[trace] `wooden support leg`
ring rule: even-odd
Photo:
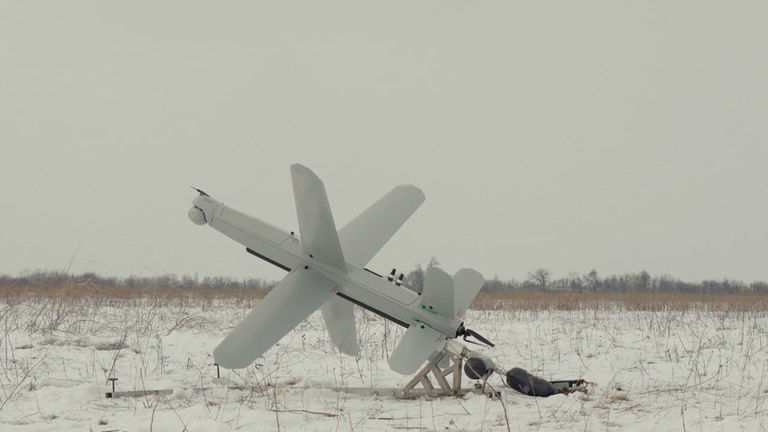
[[[452,357],[448,367],[442,370],[438,362],[430,362],[423,368],[419,372],[403,389],[403,395],[407,397],[416,394],[431,396],[438,396],[453,395],[461,393],[462,369],[462,359],[459,357]],[[436,388],[429,376],[430,372],[437,381],[439,388]],[[416,389],[417,384],[421,384],[422,389]],[[449,383],[447,376],[453,374]]]
[[[462,368],[462,358],[457,356],[454,360],[454,363],[452,367],[453,371],[453,387],[456,391],[461,389],[462,373],[463,373]]]
[[[444,376],[438,365],[432,364],[431,370],[436,379],[437,379],[438,383],[442,389],[447,391],[452,390]]]

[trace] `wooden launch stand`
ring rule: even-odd
[[[367,388],[353,387],[335,388],[336,391],[365,395],[384,396],[393,396],[398,398],[409,399],[424,397],[437,397],[462,396],[468,393],[483,394],[492,398],[499,398],[499,393],[483,388],[482,384],[476,383],[470,388],[462,388],[463,361],[461,357],[450,355],[448,359],[448,367],[440,367],[441,358],[429,361],[402,389],[396,388]],[[420,383],[421,387],[417,387]]]
[[[471,390],[466,388],[462,393],[461,383],[462,381],[462,369],[463,361],[461,357],[452,357],[447,367],[441,368],[438,362],[431,361],[420,370],[417,374],[402,390],[402,397],[439,396],[459,396]],[[430,379],[429,374],[432,374],[438,385],[437,389]],[[416,388],[420,383],[423,388]],[[449,382],[447,376],[451,381]]]

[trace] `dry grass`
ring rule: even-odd
[[[223,288],[193,288],[175,287],[153,288],[133,288],[120,286],[85,284],[70,284],[65,286],[47,285],[28,286],[12,285],[0,285],[0,301],[10,304],[26,301],[46,300],[56,297],[97,303],[114,301],[147,300],[155,300],[162,304],[182,304],[189,301],[200,302],[209,302],[219,299],[234,301],[251,302],[262,298],[270,291],[266,290]]]
[[[226,303],[231,309],[251,309],[268,291],[264,290],[224,288],[132,288],[122,286],[87,284],[47,285],[0,285],[0,324],[13,327],[20,327],[31,333],[59,331],[78,333],[99,326],[109,326],[113,324],[94,318],[93,312],[109,310],[137,311],[142,317],[121,317],[120,320],[129,321],[148,330],[159,316],[172,315],[173,326],[168,331],[194,327],[203,327],[213,325],[198,316],[198,311],[212,308],[216,304]]]
[[[749,311],[768,311],[768,295],[752,294],[698,294],[676,293],[645,293],[639,292],[625,293],[555,291],[546,292],[534,291],[514,291],[512,292],[481,292],[472,304],[472,309],[481,310],[539,310],[544,309],[569,310],[613,308],[618,306],[628,310],[656,311],[665,310],[686,310],[692,308],[702,308],[710,310]]]
[[[714,310],[745,311],[753,310],[768,311],[768,295],[756,294],[694,294],[667,292],[634,292],[630,293],[551,291],[546,292],[521,290],[508,292],[481,292],[473,302],[472,309],[481,310],[538,310],[545,309],[568,310],[613,308],[618,306],[630,310],[684,310],[692,308],[702,308]],[[234,304],[249,306],[266,295],[268,290],[222,288],[194,288],[172,287],[149,289],[87,284],[73,285],[63,286],[42,285],[36,286],[0,285],[0,300],[7,305],[28,301],[43,301],[60,300],[63,304],[70,300],[97,306],[138,302],[165,305],[209,304],[216,300],[225,300]]]

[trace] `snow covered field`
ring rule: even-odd
[[[584,378],[599,383],[588,393],[535,399],[505,389],[497,375],[489,382],[503,392],[503,402],[472,394],[464,398],[407,400],[350,394],[329,389],[333,387],[400,387],[410,379],[391,372],[385,362],[404,330],[374,315],[358,310],[358,326],[362,357],[356,360],[337,353],[327,337],[319,313],[312,315],[254,365],[242,371],[221,370],[224,383],[246,386],[247,390],[229,389],[218,381],[210,352],[249,309],[247,302],[223,300],[182,302],[144,298],[133,301],[91,302],[84,300],[31,301],[0,305],[0,431],[227,431],[236,430],[327,431],[444,430],[466,431],[549,430],[713,431],[764,430],[768,425],[768,312],[720,312],[700,307],[685,311],[629,312],[615,305],[572,311],[542,310],[470,311],[465,322],[498,345],[485,351],[503,368],[518,366],[550,379]],[[174,389],[171,395],[134,398],[105,399],[109,376],[117,377],[116,390]]]

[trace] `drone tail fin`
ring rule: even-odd
[[[466,311],[485,283],[483,276],[478,272],[472,269],[465,268],[460,270],[453,276],[454,290],[454,301],[453,303],[455,316],[459,318],[463,317]]]
[[[445,336],[433,329],[417,321],[413,321],[410,325],[408,329],[389,358],[388,363],[391,369],[401,374],[406,375],[414,373],[434,352],[442,350],[446,340]]]
[[[454,282],[450,275],[436,267],[431,267],[427,270],[424,282],[424,286],[421,298],[421,308],[429,312],[438,314],[448,318],[454,318]]]
[[[324,303],[320,309],[331,339],[334,344],[339,350],[345,354],[356,357],[358,353],[357,337],[353,304],[341,298],[334,296]]]

